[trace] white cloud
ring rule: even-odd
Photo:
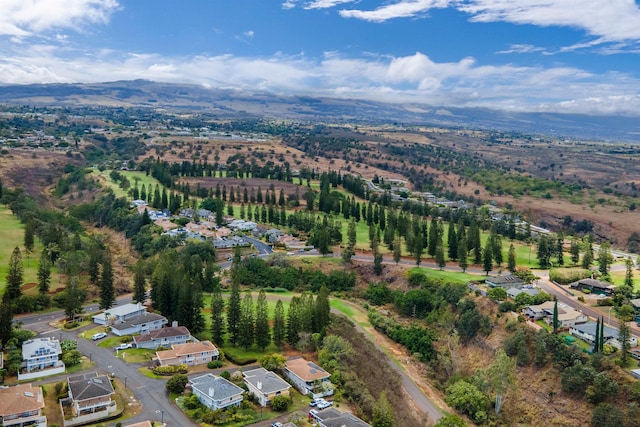
[[[253,38],[255,34],[254,31],[250,30],[243,33],[243,35],[247,38],[251,39]]]
[[[320,58],[310,58],[303,55],[288,56],[280,54],[259,58],[253,58],[230,55],[178,57],[169,57],[153,54],[135,54],[106,50],[95,53],[75,51],[68,46],[41,45],[0,46],[0,79],[5,83],[99,82],[119,80],[146,79],[165,82],[198,84],[207,87],[234,88],[247,91],[262,90],[277,93],[332,96],[392,102],[464,107],[474,106],[524,111],[550,111],[639,115],[640,79],[620,73],[591,74],[581,69],[563,66],[541,67],[506,65],[485,65],[472,58],[464,58],[451,62],[437,62],[421,52],[400,57],[347,58],[331,51]]]
[[[296,7],[297,1],[298,0],[285,0],[282,4],[282,8],[286,10],[292,9]]]
[[[355,10],[342,10],[338,12],[342,17],[349,18],[354,18],[377,23],[386,21],[391,19],[402,18],[409,18],[422,15],[432,8],[445,8],[449,6],[452,0],[401,0],[399,2],[385,5],[371,11]]]
[[[511,54],[515,53],[519,54],[534,53],[542,52],[540,53],[547,53],[546,49],[542,47],[538,47],[533,45],[527,44],[513,44],[509,46],[509,49],[502,50],[497,52],[499,54]]]
[[[315,0],[305,4],[304,9],[322,9],[331,8],[335,6],[343,4],[352,3],[357,0]]]
[[[0,35],[24,37],[55,29],[66,28],[78,31],[90,24],[102,24],[108,22],[110,16],[119,6],[117,0],[1,0],[0,5]]]

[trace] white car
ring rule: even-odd
[[[331,401],[325,401],[327,400],[320,402],[315,406],[319,409],[322,410],[327,408],[333,405],[333,402]]]
[[[271,425],[271,427],[282,427],[282,423],[278,422],[273,422]]]
[[[132,345],[129,343],[123,343],[115,347],[115,350],[123,350],[132,348]]]
[[[107,337],[107,334],[103,332],[99,332],[101,333],[97,333],[92,336],[92,340],[96,341],[97,340],[103,339],[103,338]]]

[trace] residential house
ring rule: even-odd
[[[99,314],[92,316],[93,322],[102,325],[106,325],[114,323],[122,322],[146,312],[146,308],[140,303],[134,304],[130,303],[119,306],[110,308]]]
[[[68,378],[68,384],[69,400],[73,409],[73,415],[76,417],[84,415],[97,413],[102,411],[113,412],[117,409],[116,404],[111,397],[115,392],[110,380],[106,375],[99,375],[96,373],[87,373]]]
[[[587,278],[571,283],[570,286],[571,289],[577,289],[584,292],[586,290],[592,293],[596,294],[605,295],[610,295],[614,293],[615,287],[611,284],[594,279]]]
[[[59,340],[51,338],[36,338],[24,342],[22,348],[22,358],[21,371],[18,375],[19,380],[29,379],[65,372],[65,365],[60,359],[62,353]]]
[[[189,380],[191,385],[193,394],[195,394],[203,405],[214,410],[223,409],[232,406],[240,406],[243,399],[243,389],[237,386],[226,379],[209,373],[205,375]]]
[[[0,425],[7,427],[22,427],[26,426],[43,427],[47,427],[47,418],[41,413],[45,406],[43,394],[41,387],[34,387],[30,384],[22,384],[14,386],[0,389]]]
[[[201,341],[188,343],[172,345],[170,350],[157,351],[156,354],[158,363],[162,366],[185,364],[191,366],[205,364],[213,360],[217,360],[219,356],[219,350],[209,341]]]
[[[155,350],[160,347],[169,348],[175,344],[183,344],[189,341],[193,340],[189,330],[183,326],[178,326],[176,321],[172,326],[148,331],[142,334],[133,337],[134,344],[136,348],[143,348]]]
[[[637,312],[640,312],[640,298],[635,298],[637,299],[631,299],[629,300],[630,304],[635,308],[633,309]]]
[[[558,321],[560,329],[568,329],[575,325],[585,323],[588,321],[588,317],[581,312],[577,311],[570,307],[562,303],[558,303]],[[523,314],[531,320],[536,320],[543,319],[550,325],[553,323],[554,301],[547,301],[541,304],[524,307]]]
[[[281,396],[289,396],[291,387],[289,384],[276,374],[263,368],[255,369],[243,372],[244,381],[250,392],[254,394],[261,406],[266,407],[274,397]]]
[[[524,281],[518,277],[511,274],[506,275],[489,277],[485,279],[485,283],[492,288],[499,287],[507,289],[515,287],[520,287],[524,286]]]
[[[333,384],[329,381],[330,374],[319,366],[302,358],[296,358],[285,362],[285,375],[292,381],[294,385],[301,393],[306,395],[311,394],[313,398],[325,397],[333,394],[334,390]]]
[[[597,322],[590,321],[586,323],[574,326],[570,328],[570,333],[575,336],[591,344],[595,343],[596,330]],[[604,325],[603,328],[603,333],[604,343],[611,345],[621,350],[622,346],[618,340],[619,329]],[[637,338],[633,336],[630,336],[629,343],[631,347],[635,347],[638,345]]]
[[[150,313],[144,310],[144,312],[136,316],[128,318],[128,319],[111,324],[111,332],[118,336],[138,334],[143,334],[155,330],[161,329],[168,322],[167,318],[157,313]]]
[[[507,296],[513,299],[515,299],[518,294],[524,293],[533,297],[541,293],[541,292],[538,288],[526,287],[512,287],[507,290]]]
[[[313,420],[321,427],[371,427],[371,425],[352,414],[344,412],[332,407],[322,410],[318,410],[312,409],[309,413],[309,418]]]

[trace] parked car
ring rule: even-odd
[[[96,341],[97,340],[103,339],[103,338],[107,337],[107,334],[103,332],[99,332],[101,333],[97,333],[92,336],[92,340]]]
[[[319,409],[322,410],[327,408],[333,405],[333,402],[331,401],[325,401],[327,400],[320,402],[315,406]]]
[[[314,398],[309,404],[309,406],[315,407],[316,406],[320,403],[325,402],[325,399],[321,398]]]
[[[278,422],[273,422],[271,425],[271,427],[282,427],[282,423]]]
[[[127,349],[132,348],[132,345],[129,343],[123,343],[115,347],[115,350],[123,350]]]

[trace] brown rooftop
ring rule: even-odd
[[[177,344],[173,345],[171,350],[167,350],[161,351],[156,352],[158,359],[161,360],[169,359],[181,356],[200,352],[204,352],[216,350],[216,347],[209,341],[203,341],[199,342],[195,342],[182,344]]]
[[[0,390],[0,415],[5,416],[15,414],[20,414],[33,411],[44,408],[44,400],[42,394],[42,389],[39,387],[34,387],[30,384],[22,384]]]
[[[305,381],[312,381],[320,379],[328,378],[330,374],[320,367],[314,363],[306,360],[302,358],[297,358],[285,362],[285,368],[299,377]]]

